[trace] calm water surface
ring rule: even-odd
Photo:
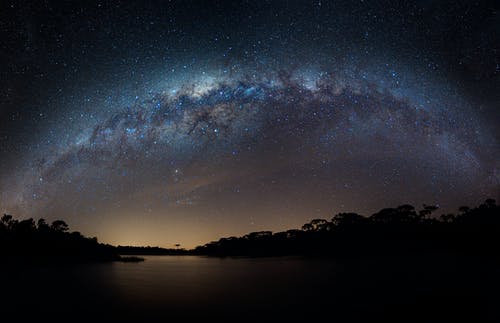
[[[449,257],[409,257],[403,260],[377,259],[334,260],[294,258],[213,258],[193,256],[150,256],[142,263],[115,263],[63,266],[48,266],[11,269],[3,272],[2,305],[3,313],[20,317],[36,314],[42,317],[69,317],[87,320],[106,318],[113,321],[135,320],[166,321],[207,320],[230,321],[260,321],[267,319],[322,321],[322,316],[326,315],[326,321],[338,322],[353,321],[372,321],[379,318],[407,321],[439,322],[467,318],[479,321],[498,319],[498,267],[479,263],[475,260]]]

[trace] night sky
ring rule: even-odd
[[[380,208],[405,204],[439,204],[442,213],[500,196],[500,6],[493,1],[418,1],[416,5],[398,1],[321,1],[175,2],[120,1],[75,3],[48,1],[3,1],[0,13],[0,210],[21,217],[63,219],[74,229],[108,243],[192,247],[224,236],[239,235],[253,231],[294,229],[313,218],[331,218],[335,213],[352,210],[368,216]]]

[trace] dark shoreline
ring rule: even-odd
[[[58,220],[49,225],[41,218],[36,224],[33,219],[15,220],[9,215],[4,215],[0,222],[0,263],[15,262],[22,264],[39,263],[82,263],[119,261],[126,262],[137,262],[144,261],[137,255],[192,255],[216,257],[261,257],[302,256],[314,258],[335,258],[339,259],[371,256],[378,257],[388,256],[397,257],[409,254],[453,253],[493,258],[497,255],[500,242],[500,208],[493,199],[489,199],[475,208],[461,207],[459,214],[444,214],[440,217],[432,216],[438,207],[426,206],[418,212],[412,205],[402,205],[395,208],[386,208],[368,217],[353,213],[341,213],[336,215],[329,221],[325,219],[314,219],[303,225],[301,230],[295,229],[274,233],[270,231],[253,232],[243,236],[223,238],[189,250],[180,248],[172,249],[153,247],[114,246],[100,243],[95,238],[85,237],[78,232],[71,232],[64,221]]]

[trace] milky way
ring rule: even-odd
[[[198,55],[196,60],[185,57],[204,51],[198,50],[146,68],[140,74],[128,66],[120,76],[104,85],[105,91],[89,96],[87,88],[76,86],[75,92],[59,87],[64,99],[53,100],[62,108],[47,121],[41,122],[34,133],[23,135],[27,142],[20,158],[2,173],[0,192],[3,210],[22,216],[64,218],[83,233],[96,234],[111,243],[171,245],[177,241],[190,247],[224,235],[233,235],[264,229],[281,230],[298,226],[312,218],[330,218],[335,212],[355,211],[368,215],[379,208],[407,203],[439,203],[445,212],[463,204],[472,204],[498,194],[499,181],[498,146],[497,138],[478,108],[451,79],[435,72],[438,66],[419,54],[411,59],[401,59],[380,49],[361,50],[345,43],[333,48],[280,47],[257,51],[260,40],[254,43],[250,55],[243,45],[224,47],[223,53]],[[324,44],[332,44],[343,36],[326,34]],[[280,28],[285,43],[293,37]],[[364,42],[373,36],[367,31],[362,31]],[[131,84],[142,84],[140,89],[130,90]],[[245,55],[231,54],[238,49]],[[153,46],[164,49],[166,44]]]
[[[311,214],[303,214],[303,221],[320,207],[327,217],[329,208],[340,210],[344,205],[356,208],[357,199],[364,201],[373,196],[390,201],[405,202],[399,196],[414,195],[436,202],[452,193],[468,194],[471,189],[487,190],[497,184],[495,176],[485,165],[476,147],[484,140],[476,127],[449,107],[419,105],[410,98],[399,96],[373,82],[360,80],[348,82],[332,72],[299,73],[282,70],[267,75],[218,78],[202,76],[192,81],[150,96],[147,100],[119,109],[57,146],[48,154],[38,152],[23,175],[21,194],[14,203],[46,214],[59,213],[70,205],[74,212],[109,212],[110,207],[120,209],[140,205],[143,212],[173,212],[179,208],[203,209],[205,204],[220,204],[221,208],[235,201],[254,201],[263,191],[286,201],[285,209],[292,208],[296,199],[309,208]]]

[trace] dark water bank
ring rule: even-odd
[[[121,256],[119,260],[117,261],[126,262],[141,262],[145,260],[146,259],[142,257],[132,256]]]
[[[356,322],[390,321],[405,322],[499,322],[500,263],[489,258],[447,254],[434,254],[403,257],[363,257],[339,260],[292,257],[268,258],[222,258],[191,256],[148,256],[145,262],[133,263],[118,262],[78,265],[52,266],[2,267],[2,290],[1,294],[2,314],[7,322],[25,320],[33,317],[45,321],[100,321],[106,319],[110,321],[154,322],[217,321],[222,322],[259,321]]]
[[[156,247],[146,246],[148,247],[138,246],[117,246],[115,250],[121,255],[192,255],[194,254],[193,250],[188,250],[180,248],[176,249]]]

